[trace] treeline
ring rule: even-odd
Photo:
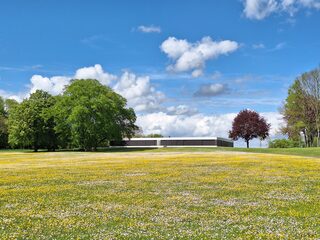
[[[138,128],[135,124],[136,118],[134,110],[126,107],[126,99],[116,93],[110,88],[101,84],[96,80],[90,79],[72,80],[61,95],[53,96],[47,92],[39,90],[31,94],[29,98],[25,99],[20,103],[14,100],[8,99],[6,100],[0,99],[0,148],[32,148],[35,152],[39,149],[47,149],[51,151],[58,149],[78,149],[88,151],[96,150],[100,146],[107,146],[110,140],[120,140],[125,137],[132,137]]]
[[[307,72],[298,77],[288,91],[288,96],[281,111],[284,117],[286,124],[282,131],[283,133],[288,135],[289,139],[303,144],[304,146],[309,147],[315,146],[319,147],[320,143],[320,69],[319,67],[309,72]]]

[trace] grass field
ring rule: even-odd
[[[0,239],[215,239],[260,239],[320,239],[320,159],[303,157],[254,153],[240,153],[202,150],[182,152],[178,149],[162,150],[100,153],[63,152],[57,153],[34,153],[0,152]]]
[[[241,148],[219,147],[189,147],[187,148],[165,148],[153,149],[123,148],[100,149],[101,152],[134,152],[138,151],[139,152],[143,151],[156,152],[213,152],[219,152],[223,151],[234,152],[241,152],[258,153],[275,154],[294,155],[299,156],[316,157],[320,157],[320,147],[316,148],[317,147],[311,148],[248,148]]]
[[[238,148],[222,147],[214,148],[211,147],[207,148],[178,148],[180,149],[174,148],[166,148],[154,150],[155,151],[176,151],[193,152],[197,152],[199,151],[204,152],[221,151],[242,152],[257,153],[276,154],[295,155],[299,156],[318,157],[320,158],[320,147],[316,148],[317,147],[311,148],[248,148]]]

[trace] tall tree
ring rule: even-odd
[[[56,125],[55,129],[59,135],[61,142],[67,143],[71,143],[72,146],[80,148],[87,151],[94,150],[105,141],[112,140],[120,140],[124,137],[129,137],[133,136],[137,128],[135,124],[136,116],[132,108],[127,108],[125,99],[116,93],[110,88],[101,84],[97,80],[89,79],[83,79],[79,80],[73,80],[70,85],[66,87],[65,91],[62,96],[58,97],[57,103],[55,107]]]
[[[287,98],[283,107],[282,112],[286,125],[283,129],[283,133],[288,134],[289,138],[295,140],[300,139],[300,133],[303,133],[306,146],[313,146],[314,142],[318,147],[320,144],[320,68],[311,71],[303,74],[295,80],[293,84],[289,89]]]
[[[229,137],[233,139],[233,140],[237,140],[240,138],[244,139],[247,145],[247,148],[249,148],[249,141],[255,138],[259,138],[262,140],[266,139],[269,135],[270,126],[263,117],[258,114],[257,112],[249,110],[242,110],[238,114],[233,121],[232,125],[232,129],[229,133]]]
[[[0,99],[0,148],[6,148],[8,145],[8,134],[7,117],[7,113],[5,107],[5,102],[3,98],[1,96]]]
[[[40,147],[46,148],[49,150],[54,150],[56,147],[56,138],[54,130],[54,121],[51,112],[53,107],[55,103],[55,98],[45,91],[37,90],[35,93],[31,94],[29,98],[24,100],[21,104],[13,104],[9,112],[9,143],[13,146],[28,147],[32,147],[36,152]]]
[[[305,100],[307,103],[312,115],[316,132],[316,143],[318,147],[319,145],[320,131],[320,68],[316,69],[302,75],[299,79],[302,89]]]

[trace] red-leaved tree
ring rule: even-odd
[[[229,133],[229,137],[233,139],[233,140],[237,140],[241,138],[245,140],[247,145],[247,148],[249,148],[249,141],[253,139],[254,138],[259,138],[262,140],[266,139],[269,135],[270,126],[263,117],[258,114],[257,112],[249,110],[243,110],[239,112],[239,113],[235,118],[232,125],[232,129]]]

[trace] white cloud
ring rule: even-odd
[[[185,105],[180,105],[176,106],[171,106],[167,108],[167,114],[172,115],[184,115],[188,116],[193,115],[198,113],[198,110],[189,106]]]
[[[226,123],[225,125],[226,120],[231,123],[236,114],[227,114],[219,116],[208,116],[201,114],[186,117],[182,115],[170,115],[163,112],[153,113],[145,115],[140,115],[138,118],[137,124],[142,127],[144,134],[157,133],[161,134],[165,136],[224,136],[226,137],[231,124],[228,127]]]
[[[280,129],[283,125],[284,124],[283,117],[280,113],[274,112],[266,112],[261,114],[267,121],[267,122],[271,124],[270,134],[271,136],[272,137],[276,135],[279,135],[280,131]]]
[[[153,85],[151,84],[149,76],[138,76],[133,73],[126,71],[120,76],[118,77],[105,71],[104,70],[101,65],[97,64],[93,66],[81,68],[77,70],[74,76],[60,76],[46,77],[39,75],[33,75],[31,79],[30,90],[25,96],[26,97],[37,90],[43,90],[55,95],[61,94],[66,86],[70,83],[71,79],[96,79],[102,84],[112,87],[117,92],[123,96],[128,100],[128,105],[134,108],[136,112],[144,111],[149,112],[161,109],[161,103],[165,100],[165,96],[161,91],[156,91]]]
[[[55,76],[50,78],[41,76],[42,75],[33,75],[31,78],[31,86],[30,93],[34,93],[37,90],[43,90],[48,92],[54,95],[57,95],[61,93],[66,85],[68,85],[71,79],[70,77],[60,76]]]
[[[194,69],[196,70],[192,71],[191,75],[192,73],[192,77],[196,78],[202,76],[203,74],[203,70],[201,69]]]
[[[126,98],[128,101],[129,106],[133,106],[136,111],[152,111],[160,109],[160,103],[164,101],[165,97],[163,93],[155,90],[155,88],[151,85],[149,76],[138,76],[133,73],[126,71],[122,75],[114,86],[114,90]]]
[[[77,70],[75,75],[74,78],[77,79],[94,79],[99,80],[102,84],[107,85],[108,85],[114,80],[117,78],[116,76],[109,73],[105,72],[100,64],[96,64],[96,65],[89,67],[84,67]]]
[[[191,71],[193,77],[198,77],[202,75],[205,64],[207,60],[218,58],[221,55],[226,55],[233,52],[239,48],[239,44],[237,42],[228,40],[220,41],[214,41],[209,37],[205,37],[201,39],[201,41],[194,43],[190,43],[186,40],[177,39],[174,37],[170,37],[162,43],[160,47],[163,52],[174,62],[166,68],[167,70],[175,72],[187,72]]]
[[[256,19],[260,20],[268,16],[272,13],[276,11],[278,8],[278,4],[276,0],[245,0],[244,3],[244,12],[246,16],[247,17],[251,19]]]
[[[225,84],[217,83],[215,84],[207,84],[200,86],[200,87],[194,94],[195,97],[210,97],[220,95],[226,93],[228,90],[227,86]]]
[[[145,33],[161,33],[161,28],[157,26],[152,26],[154,25],[146,26],[142,25],[138,27],[138,31]]]
[[[186,137],[201,137],[199,136],[206,137],[212,136],[217,137],[228,137],[228,133],[232,126],[232,122],[236,115],[236,113],[232,113],[217,115],[213,115],[197,114],[192,116],[174,115],[170,115],[166,113],[161,112],[143,115],[139,115],[137,120],[137,124],[143,129],[144,134],[158,133],[166,136],[177,137],[181,136]],[[260,114],[265,117],[269,124],[270,122],[272,127],[270,133],[271,137],[277,134],[282,124],[282,115],[278,113],[274,112],[268,112]]]
[[[22,93],[17,93],[17,94],[10,92],[0,89],[0,96],[4,98],[5,99],[13,99],[19,102],[21,102],[25,95]]]
[[[315,9],[320,9],[320,0],[244,0],[244,13],[247,18],[260,20],[265,18],[274,13],[285,12],[292,16],[298,11],[302,8]]]
[[[34,75],[31,77],[30,94],[38,90],[43,90],[48,92],[54,95],[57,95],[63,92],[65,86],[69,84],[71,79],[95,79],[99,81],[104,85],[108,85],[117,78],[116,76],[111,74],[104,71],[101,65],[97,64],[90,67],[84,67],[77,70],[74,76],[60,76],[46,77],[39,75]]]

